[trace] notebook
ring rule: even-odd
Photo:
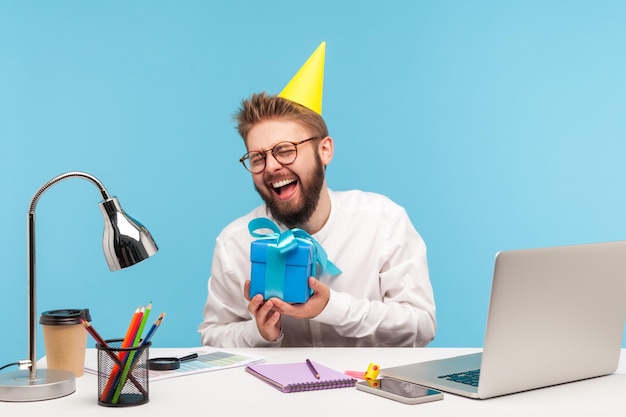
[[[626,315],[626,241],[609,242],[500,252],[496,256],[489,308],[482,352],[438,360],[380,369],[381,375],[397,378],[454,394],[481,399],[515,393],[614,373],[618,365]],[[472,382],[471,373],[478,373],[476,379]]]
[[[313,361],[311,362],[321,378],[317,379],[305,361],[301,362],[276,364],[269,363],[257,364],[253,364],[246,366],[245,370],[251,374],[266,382],[283,392],[295,392],[338,388],[353,387],[356,383],[356,379],[335,370]]]

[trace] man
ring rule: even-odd
[[[251,174],[255,188],[265,203],[227,226],[217,237],[203,320],[199,328],[203,345],[220,347],[289,346],[424,346],[434,338],[436,327],[434,298],[428,272],[425,244],[411,223],[404,209],[382,195],[358,191],[334,192],[327,187],[325,172],[333,157],[334,143],[321,116],[321,81],[314,89],[310,88],[323,72],[324,43],[322,43],[279,96],[256,94],[244,101],[236,117],[238,128],[248,151],[240,160]],[[250,298],[250,244],[253,239],[248,229],[249,220],[268,216],[284,229],[299,228],[311,234],[324,249],[328,257],[342,272],[337,276],[322,275],[308,279],[313,293],[306,303],[290,304],[275,297],[265,301],[260,293]],[[295,84],[306,79],[304,87]]]

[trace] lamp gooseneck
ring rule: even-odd
[[[81,172],[67,172],[52,179],[43,185],[34,195],[31,200],[28,211],[27,228],[28,251],[27,255],[28,261],[27,267],[28,287],[28,296],[29,326],[28,335],[29,357],[30,364],[29,377],[30,380],[36,380],[37,376],[36,353],[36,260],[35,219],[35,212],[38,201],[44,192],[55,184],[68,178],[79,177],[87,179],[99,188],[104,200],[109,199],[109,194],[101,182],[96,178],[89,174]]]

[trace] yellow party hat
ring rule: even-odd
[[[284,88],[278,96],[290,100],[306,107],[321,115],[322,111],[322,101],[323,85],[324,67],[325,49],[326,43],[322,42],[298,71],[288,84]]]

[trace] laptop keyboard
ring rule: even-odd
[[[439,376],[438,378],[444,379],[464,384],[478,387],[479,376],[480,374],[480,368],[475,370],[468,371]]]

